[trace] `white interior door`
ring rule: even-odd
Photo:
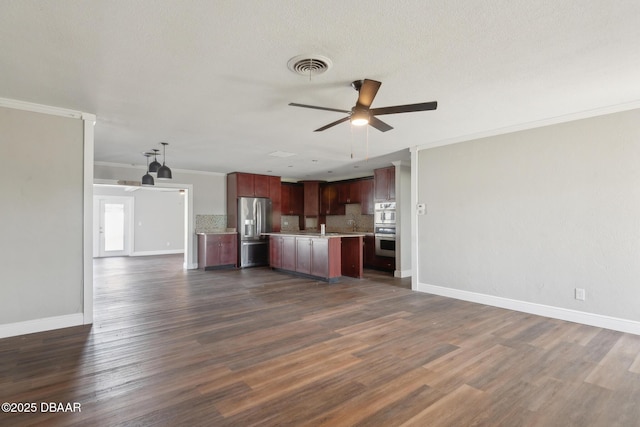
[[[128,256],[131,252],[131,198],[123,197],[96,196],[95,205],[98,214],[94,226],[94,235],[97,246],[94,250],[94,256],[100,257],[121,256]]]

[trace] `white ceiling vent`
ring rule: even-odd
[[[295,73],[305,76],[319,75],[327,71],[332,65],[331,59],[318,55],[300,55],[292,58],[288,61],[288,68]]]

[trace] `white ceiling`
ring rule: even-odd
[[[479,1],[424,0],[222,1],[132,0],[88,1],[0,0],[0,97],[62,107],[96,114],[95,161],[144,165],[142,153],[167,140],[167,163],[171,168],[218,172],[245,171],[301,179],[330,179],[360,175],[400,155],[388,155],[416,145],[438,144],[444,140],[640,100],[640,0],[495,0]],[[350,110],[358,95],[348,84],[363,77],[383,82],[372,108],[438,100],[438,110],[380,117],[396,129],[383,133],[342,124],[321,133],[312,130],[342,117],[341,113],[290,107],[289,101]],[[311,78],[293,74],[286,66],[290,58],[304,54],[318,54],[330,58],[334,65],[327,73]],[[292,152],[297,155],[285,158],[267,156],[274,151]]]

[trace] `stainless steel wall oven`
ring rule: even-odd
[[[395,257],[396,247],[396,202],[382,202],[375,204],[374,213],[375,239],[375,254],[379,256]]]

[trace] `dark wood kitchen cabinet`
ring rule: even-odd
[[[276,176],[269,176],[269,197],[272,203],[272,231],[277,232],[281,231],[282,200],[281,193],[281,181],[280,177]]]
[[[295,237],[289,236],[275,236],[271,235],[269,247],[270,255],[270,267],[278,269],[283,269],[295,271],[296,267],[296,242]]]
[[[224,267],[235,267],[237,264],[237,238],[236,234],[198,234],[198,268],[206,270]]]
[[[346,276],[362,278],[362,236],[320,236],[288,235],[270,235],[270,266],[275,269],[292,272],[302,275],[310,276],[331,282],[335,281],[341,276]]]
[[[231,176],[235,175],[235,179],[237,180],[237,197],[270,197],[270,176],[235,172],[237,173],[229,174]]]
[[[297,260],[296,253],[296,238],[292,236],[282,236],[282,269],[293,271],[295,271],[296,267]]]
[[[395,201],[395,166],[377,169],[374,170],[374,201],[378,202],[391,201]]]
[[[314,276],[325,277],[329,277],[329,239],[312,239],[311,244],[311,270],[310,274]]]
[[[395,258],[379,256],[375,254],[375,237],[372,235],[368,235],[364,237],[363,252],[363,264],[365,268],[370,268],[385,271],[395,271]]]
[[[282,182],[281,185],[281,195],[282,215],[304,215],[304,191],[303,186],[299,184]]]
[[[346,181],[338,183],[338,203],[343,204],[350,204],[361,203],[361,179],[356,181]]]
[[[341,238],[342,276],[356,277],[361,278],[363,275],[363,237],[357,236],[358,237]]]
[[[345,206],[343,202],[342,205],[339,201],[340,184],[332,183],[326,183],[321,186],[321,214],[326,215],[345,215]]]
[[[282,268],[282,237],[278,236],[270,236],[269,249],[269,266],[272,268]]]
[[[295,271],[300,273],[307,274],[311,274],[311,252],[312,238],[296,238],[296,251],[297,259]]]
[[[280,223],[280,214],[279,201],[281,198],[280,186],[275,183],[280,181],[280,177],[275,176],[261,175],[239,172],[234,172],[227,175],[227,228],[237,228],[237,199],[240,197],[259,197],[270,198],[272,201],[272,223],[279,231]]]
[[[316,217],[320,215],[320,181],[303,181],[304,191],[304,216]]]
[[[360,181],[360,197],[361,213],[364,215],[374,215],[374,178],[366,178]]]
[[[296,237],[296,272],[326,279],[338,278],[342,273],[340,247],[341,242],[340,238],[318,238]]]

